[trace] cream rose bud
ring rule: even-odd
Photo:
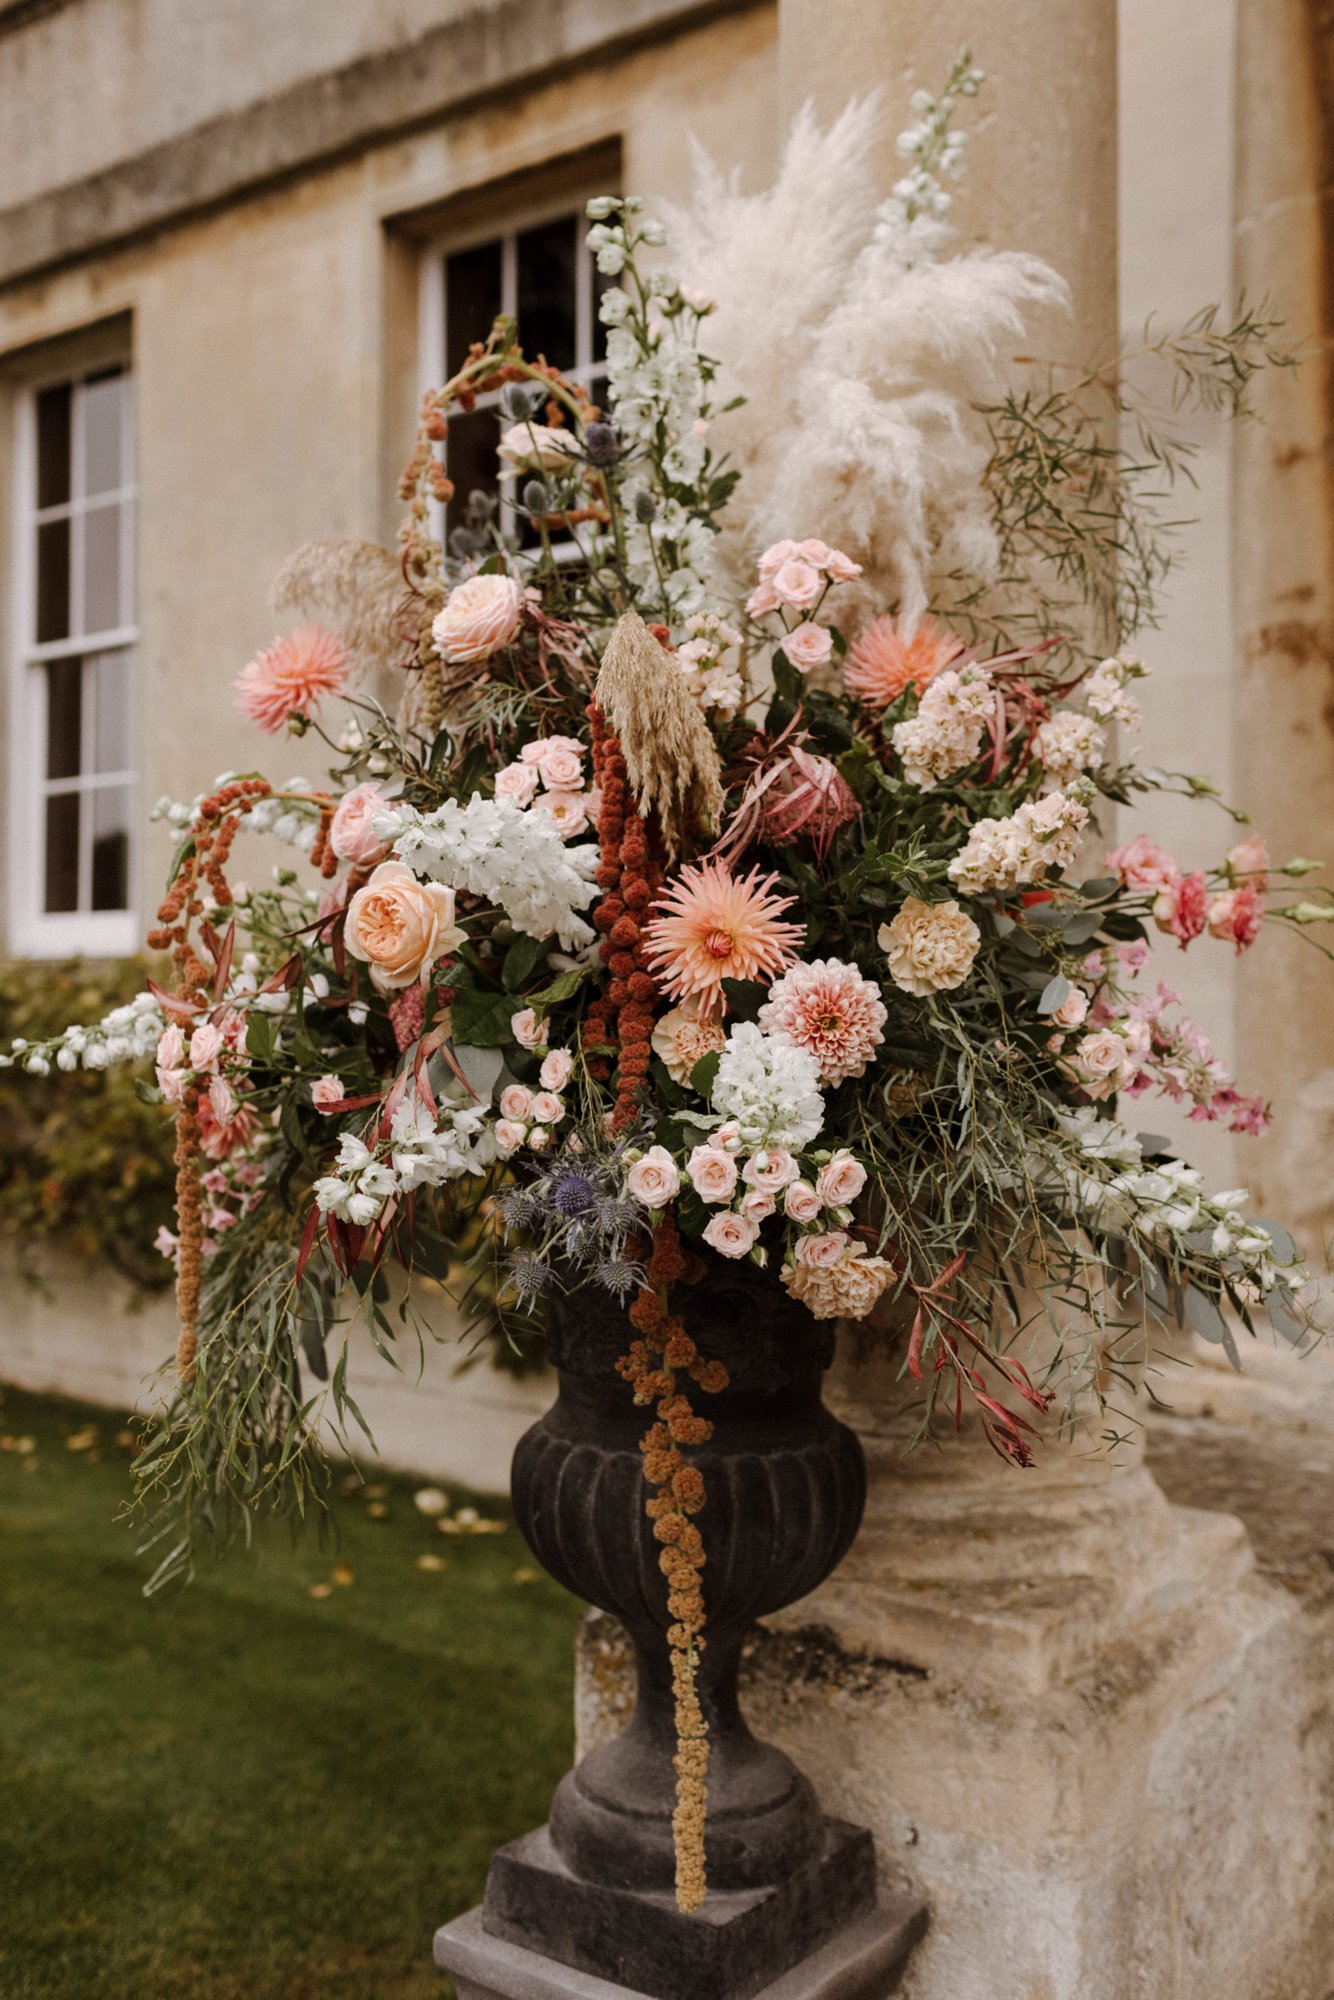
[[[740,1143],[740,1128],[738,1120],[729,1120],[717,1128],[714,1137],[714,1144],[730,1151],[737,1149]]]
[[[535,766],[521,762],[514,762],[500,769],[495,776],[494,794],[497,799],[507,799],[522,807],[530,806],[538,790],[538,772]]]
[[[779,601],[797,610],[809,610],[818,600],[824,587],[824,580],[819,570],[799,556],[794,556],[782,563],[772,576],[772,588]]]
[[[654,1146],[631,1167],[627,1180],[627,1194],[652,1210],[665,1208],[680,1192],[680,1175],[670,1153],[663,1146]]]
[[[1072,988],[1058,1008],[1054,1009],[1049,1017],[1052,1023],[1062,1029],[1074,1029],[1081,1025],[1087,1015],[1089,1007],[1088,997],[1079,988]]]
[[[735,1259],[747,1256],[758,1238],[758,1223],[734,1211],[724,1211],[713,1216],[703,1232],[703,1240],[723,1256]]]
[[[485,660],[510,643],[519,628],[523,600],[519,587],[511,577],[498,574],[477,575],[456,586],[432,624],[432,639],[441,658],[449,664],[465,664]]]
[[[743,1168],[741,1177],[747,1186],[776,1194],[797,1178],[800,1170],[797,1162],[789,1151],[779,1148],[769,1148],[752,1155]]]
[[[315,1080],[311,1086],[311,1099],[314,1106],[323,1111],[336,1110],[345,1100],[345,1090],[341,1078],[331,1074],[327,1074]]]
[[[738,1180],[737,1164],[733,1156],[716,1146],[700,1144],[694,1148],[687,1162],[687,1174],[696,1193],[707,1203],[718,1204],[730,1200]]]
[[[545,1022],[538,1016],[532,1007],[520,1010],[513,1015],[510,1023],[511,1033],[518,1044],[526,1049],[535,1050],[546,1045]]]
[[[569,1081],[573,1067],[573,1055],[568,1049],[553,1049],[544,1059],[538,1077],[545,1091],[560,1092]]]
[[[813,1268],[829,1268],[840,1262],[849,1244],[850,1239],[844,1230],[835,1230],[802,1236],[796,1244],[795,1255],[798,1262]]]
[[[521,1122],[503,1117],[495,1123],[494,1136],[497,1150],[501,1158],[509,1158],[523,1143],[526,1136],[526,1126]]]
[[[784,1213],[790,1220],[803,1225],[815,1221],[824,1206],[815,1187],[801,1179],[789,1184],[784,1191],[783,1202]]]
[[[863,566],[852,559],[845,552],[836,549],[831,550],[824,566],[829,577],[836,581],[852,581],[863,573]]]
[[[582,788],[583,766],[582,757],[560,743],[547,747],[546,752],[538,761],[537,768],[545,785],[553,791],[576,791]]]
[[[502,1119],[518,1122],[527,1122],[532,1115],[533,1098],[531,1093],[524,1085],[516,1083],[508,1086],[501,1092],[499,1103]]]
[[[827,663],[832,656],[832,639],[827,629],[806,621],[792,629],[782,641],[782,649],[793,667],[804,674]]]
[[[329,833],[329,844],[337,858],[354,866],[369,866],[379,860],[385,849],[385,842],[375,831],[373,819],[376,812],[382,812],[389,803],[377,786],[365,782],[345,794],[335,811]]]
[[[565,1114],[565,1107],[558,1094],[544,1090],[537,1093],[532,1100],[531,1115],[541,1125],[553,1125],[559,1123]]]
[[[823,1204],[832,1207],[846,1207],[851,1205],[866,1185],[867,1169],[845,1149],[837,1150],[819,1172],[816,1179],[816,1191]]]
[[[371,965],[371,978],[381,992],[390,992],[413,984],[443,956],[463,942],[466,934],[455,925],[455,891],[439,883],[420,883],[407,865],[391,860],[378,866],[367,883],[349,901],[345,927],[346,947],[354,957]]]
[[[196,1071],[206,1071],[215,1064],[224,1044],[220,1031],[210,1023],[204,1023],[193,1031],[189,1045],[189,1066]]]
[[[757,1224],[761,1223],[776,1212],[775,1196],[766,1190],[753,1188],[745,1194],[740,1204],[739,1211],[743,1217]]]
[[[553,427],[534,422],[512,424],[503,434],[497,448],[498,455],[506,465],[515,470],[528,469],[553,470],[566,469],[572,464],[577,445],[574,435],[562,427]]]
[[[532,1127],[527,1134],[527,1143],[530,1149],[537,1152],[542,1152],[550,1149],[552,1144],[552,1135],[550,1130],[538,1125]]]

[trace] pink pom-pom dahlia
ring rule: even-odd
[[[932,680],[964,652],[963,642],[940,628],[930,614],[923,616],[912,633],[906,629],[905,622],[889,614],[879,617],[863,630],[850,650],[843,675],[847,689],[868,706],[889,707],[911,684],[921,694]]]
[[[757,1019],[766,1035],[781,1034],[818,1060],[821,1084],[830,1085],[862,1075],[882,1040],[887,1013],[878,988],[853,965],[830,959],[795,965],[776,982]]]
[[[347,683],[349,660],[340,636],[317,626],[302,626],[276,641],[247,664],[235,681],[238,708],[246,717],[268,733],[279,733],[295,713],[310,714],[325,698],[342,693]]]
[[[644,931],[649,965],[667,992],[679,999],[696,998],[702,1017],[721,1011],[723,979],[773,978],[793,962],[804,935],[804,925],[782,920],[781,914],[796,899],[773,894],[778,877],[754,869],[738,878],[718,862],[706,861],[687,867],[657,902],[658,913]]]

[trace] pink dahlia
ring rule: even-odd
[[[912,684],[920,694],[929,683],[964,652],[962,640],[940,628],[929,614],[922,617],[915,630],[909,633],[904,622],[890,614],[879,617],[863,630],[851,648],[844,671],[845,686],[868,706],[888,707]]]
[[[238,709],[267,733],[279,733],[294,714],[309,714],[326,698],[344,692],[349,664],[345,648],[337,633],[315,626],[303,626],[278,639],[246,665],[235,682]]]
[[[805,928],[780,917],[796,898],[774,894],[777,877],[755,869],[738,878],[720,863],[708,860],[685,868],[657,902],[658,913],[644,929],[649,965],[673,998],[696,998],[701,1016],[708,1017],[721,1009],[723,979],[773,978],[793,962]]]
[[[831,958],[795,965],[775,983],[757,1019],[765,1034],[782,1035],[817,1058],[822,1085],[832,1085],[863,1074],[882,1040],[887,1013],[877,986],[863,976],[856,967]]]

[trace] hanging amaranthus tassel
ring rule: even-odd
[[[591,914],[594,927],[603,933],[601,956],[610,974],[609,983],[586,1010],[582,1030],[585,1048],[618,1047],[616,1099],[612,1114],[612,1131],[622,1130],[634,1121],[637,1093],[648,1075],[657,984],[646,965],[643,925],[662,878],[645,819],[629,807],[626,767],[617,738],[609,734],[597,703],[590,704],[595,779],[602,799],[599,827],[600,860],[596,878],[605,895]],[[611,1074],[610,1058],[594,1055],[589,1062],[590,1073],[600,1080]]]
[[[702,1539],[693,1519],[706,1502],[702,1474],[683,1455],[682,1447],[703,1444],[712,1436],[713,1424],[693,1413],[678,1380],[684,1374],[709,1393],[726,1388],[728,1377],[722,1362],[703,1360],[680,1318],[666,1310],[671,1284],[689,1274],[674,1222],[665,1217],[657,1226],[645,1283],[628,1315],[639,1336],[617,1368],[633,1387],[636,1404],[655,1404],[655,1420],[641,1441],[645,1478],[655,1491],[645,1506],[661,1549],[660,1564],[667,1582],[677,1750],[674,1762],[677,1780],[673,1825],[677,1905],[686,1914],[698,1908],[706,1895],[705,1838],[707,1811],[708,1729],[698,1698],[696,1674],[706,1620],[700,1578],[705,1561]]]
[[[197,1362],[203,1228],[202,1213],[202,1189],[199,1176],[200,1138],[197,1114],[198,1090],[190,1088],[177,1111],[175,1155],[178,1236],[176,1294],[179,1326],[176,1359],[178,1378],[184,1387],[194,1382]]]

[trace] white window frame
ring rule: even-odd
[[[37,958],[130,956],[143,946],[142,926],[135,905],[138,803],[138,770],[99,774],[91,772],[93,703],[83,700],[81,773],[67,788],[89,794],[100,788],[123,787],[129,790],[126,910],[51,912],[45,910],[45,820],[48,704],[45,662],[125,650],[130,653],[128,740],[137,747],[135,648],[139,635],[138,622],[40,643],[36,641],[37,524],[66,515],[72,520],[94,507],[123,502],[120,603],[137,609],[137,514],[135,388],[131,357],[127,354],[84,366],[66,366],[47,375],[27,379],[17,397],[15,436],[12,577],[12,625],[8,706],[9,786],[8,947],[13,954]],[[71,444],[71,496],[68,502],[39,510],[37,503],[37,400],[42,391],[68,383],[76,387],[114,365],[123,368],[126,391],[122,405],[121,486],[88,498],[84,492],[81,398],[73,397]],[[82,540],[71,534],[70,606],[82,604]],[[90,865],[85,842],[81,873]]]
[[[418,398],[444,384],[446,330],[445,258],[492,241],[501,243],[501,312],[517,318],[517,238],[530,229],[573,213],[577,219],[576,252],[580,281],[576,292],[575,365],[564,373],[569,381],[590,386],[606,379],[606,363],[593,361],[596,320],[594,275],[585,245],[590,222],[584,212],[588,198],[608,192],[605,176],[580,192],[567,187],[557,196],[508,203],[499,189],[491,213],[460,227],[443,229],[423,242],[419,267],[418,318]],[[518,522],[513,503],[514,474],[501,474],[500,524],[504,533],[513,534]],[[443,543],[445,510],[439,502],[430,502],[431,533]],[[474,407],[480,411],[499,406],[500,390],[479,396]],[[573,542],[554,548],[557,557],[580,554]],[[443,461],[445,446],[435,447]]]

